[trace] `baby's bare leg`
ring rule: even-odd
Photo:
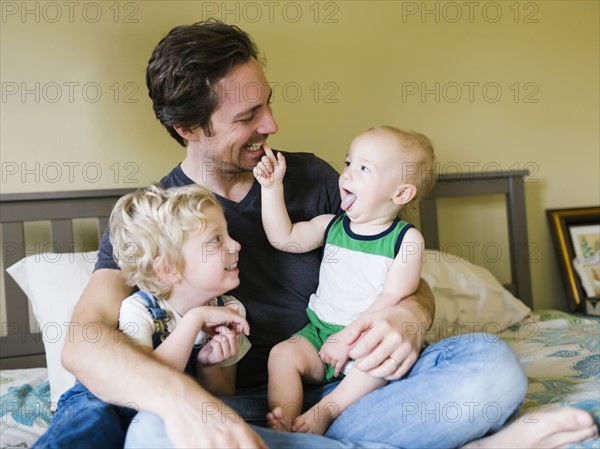
[[[335,419],[354,402],[369,393],[387,384],[384,379],[375,378],[368,374],[354,367],[350,372],[333,391],[324,397],[309,410],[294,420],[292,427],[292,431],[324,435],[331,423]]]
[[[462,448],[468,449],[479,448],[504,448],[508,449],[525,448],[555,448],[564,447],[598,437],[598,431],[590,414],[582,410],[574,408],[563,408],[555,410],[530,412],[504,427],[494,434],[468,444]]]
[[[302,380],[313,383],[319,383],[323,381],[325,372],[324,365],[313,345],[303,337],[295,336],[277,345],[270,352],[268,364],[269,379],[268,384],[268,401],[271,412],[267,414],[267,424],[271,429],[284,431],[291,431],[293,421],[302,413],[303,393]]]

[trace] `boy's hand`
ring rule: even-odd
[[[213,337],[209,340],[205,344],[198,353],[197,360],[200,364],[208,366],[218,364],[233,357],[238,353],[240,345],[240,335],[226,326],[220,326],[215,328]]]
[[[341,372],[344,366],[349,359],[349,354],[350,348],[346,342],[346,337],[343,330],[331,335],[325,342],[320,349],[319,354],[324,363],[331,365],[334,369],[334,374],[337,378]]]
[[[254,175],[263,188],[268,188],[282,184],[286,169],[286,163],[284,155],[280,152],[278,152],[276,157],[275,155],[270,147],[265,143],[263,147],[265,151],[265,155],[261,159],[253,170]]]
[[[199,352],[197,358],[198,362],[204,365],[212,365],[220,363],[236,355],[239,350],[240,344],[240,339],[239,334],[243,333],[249,336],[249,326],[247,322],[243,317],[239,315],[239,309],[234,305],[230,305],[223,307],[214,307],[208,306],[202,307],[205,318],[205,323],[203,330],[213,337],[206,343]]]
[[[204,323],[202,330],[208,334],[211,335],[218,333],[217,329],[222,326],[224,326],[229,329],[229,332],[237,334],[244,333],[245,335],[249,335],[249,325],[245,318],[239,315],[239,310],[234,304],[222,307],[214,306],[204,306],[200,307]]]

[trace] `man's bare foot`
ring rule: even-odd
[[[288,432],[292,432],[292,421],[286,417],[284,412],[281,407],[275,407],[272,411],[267,414],[267,426],[274,430]]]
[[[518,448],[558,448],[585,441],[598,436],[598,430],[590,414],[582,410],[574,408],[562,408],[557,410],[545,411],[534,411],[526,414],[510,424],[504,427],[494,434],[468,444],[462,448],[501,448],[505,449]]]
[[[306,412],[295,419],[292,424],[292,432],[308,433],[324,435],[327,430],[335,418],[337,409],[331,407],[331,404],[322,405],[319,402]]]

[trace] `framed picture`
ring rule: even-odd
[[[600,298],[600,207],[585,207],[570,209],[552,209],[546,211],[547,217],[560,271],[569,310],[574,311],[586,310],[586,304],[596,304]]]

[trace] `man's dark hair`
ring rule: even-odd
[[[156,117],[166,128],[172,137],[182,146],[186,146],[188,142],[175,131],[174,125],[190,131],[200,126],[208,136],[212,135],[210,119],[219,103],[219,96],[215,91],[214,84],[225,76],[235,66],[246,62],[251,58],[258,59],[258,49],[248,34],[237,27],[213,20],[175,27],[158,43],[148,63],[146,74],[146,82]]]

